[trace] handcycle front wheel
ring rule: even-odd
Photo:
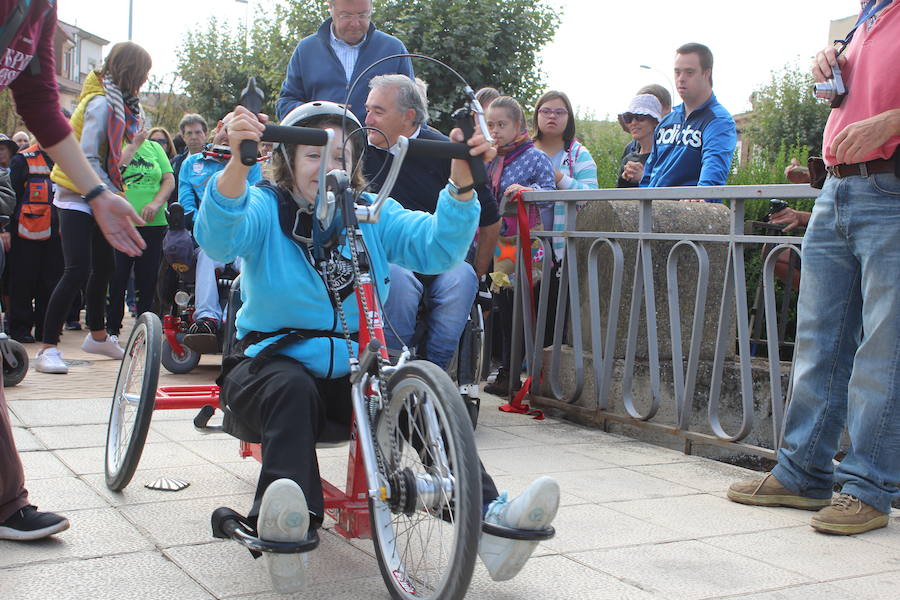
[[[161,361],[163,366],[172,374],[185,374],[191,372],[199,364],[201,357],[199,353],[181,343],[182,353],[180,356],[171,345],[167,338],[163,338],[161,349]],[[184,334],[179,334],[179,337],[183,338]],[[183,341],[179,339],[179,342]]]
[[[456,387],[445,372],[429,361],[413,361],[400,368],[389,380],[385,408],[377,415],[374,432],[376,446],[382,458],[384,476],[390,488],[389,498],[369,500],[373,540],[380,570],[392,597],[397,600],[428,599],[456,600],[464,597],[471,579],[477,552],[481,520],[481,476],[472,427],[465,407]]]
[[[152,313],[142,313],[137,320],[126,345],[125,352],[119,371],[110,412],[104,461],[106,486],[113,491],[119,491],[125,488],[131,480],[139,462],[146,439],[155,403],[160,364],[162,329],[159,317]]]

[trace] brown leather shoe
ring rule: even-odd
[[[876,509],[849,494],[841,493],[834,497],[831,505],[818,511],[811,519],[811,526],[818,531],[828,533],[842,535],[852,535],[884,527],[888,524],[890,515]]]
[[[759,506],[781,506],[809,510],[818,510],[829,505],[832,500],[802,496],[787,489],[770,473],[766,473],[762,478],[734,483],[728,488],[727,497],[732,501],[744,504]]]

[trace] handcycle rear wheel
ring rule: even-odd
[[[426,599],[457,600],[466,594],[476,560],[481,520],[480,466],[469,416],[456,388],[446,373],[434,364],[424,361],[413,361],[398,370],[389,381],[385,407],[377,417],[374,430],[375,442],[383,461],[383,474],[392,491],[386,500],[370,500],[370,514],[374,544],[380,570],[391,595],[396,600]]]
[[[120,367],[110,412],[104,463],[106,484],[110,490],[119,491],[125,488],[133,477],[144,447],[154,407],[159,373],[162,333],[161,321],[155,314],[148,312],[141,315],[137,320],[126,345],[125,354]]]

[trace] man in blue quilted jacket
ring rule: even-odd
[[[346,102],[348,91],[353,82],[365,69],[381,59],[392,55],[407,53],[407,49],[400,40],[376,29],[371,21],[372,0],[329,0],[330,15],[314,34],[302,39],[292,55],[276,106],[277,117],[281,119],[296,106],[314,100],[325,100],[340,103]],[[376,75],[400,73],[413,78],[414,72],[409,58],[397,58],[378,64],[360,80],[349,99],[350,109],[361,123],[366,117],[365,101],[369,91],[368,81]]]

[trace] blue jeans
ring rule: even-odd
[[[390,265],[390,291],[384,306],[384,316],[391,327],[385,327],[385,336],[389,348],[399,350],[405,345],[410,346],[413,340],[420,301],[424,297],[428,313],[426,334],[417,351],[418,357],[426,359],[444,369],[448,367],[456,351],[477,293],[478,283],[474,270],[468,263],[464,262],[437,277],[426,287],[411,271],[393,264]]]
[[[792,400],[786,413],[784,439],[773,474],[787,488],[808,497],[830,498],[835,481],[846,492],[882,512],[891,513],[891,499],[898,496],[896,485],[900,480],[900,257],[900,179],[888,173],[868,177],[828,178],[815,206],[803,243]],[[850,433],[851,447],[843,461],[835,468],[832,463],[845,425]]]

